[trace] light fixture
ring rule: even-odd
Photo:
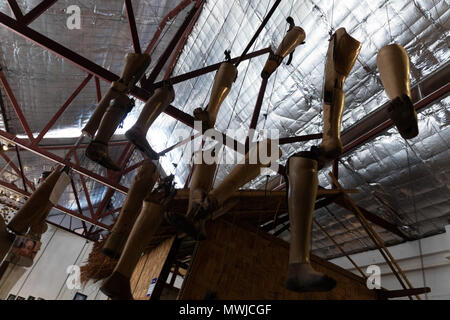
[[[3,143],[2,148],[5,152],[6,151],[8,150],[8,145],[4,144]]]

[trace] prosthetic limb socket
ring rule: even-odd
[[[103,247],[102,252],[106,255],[114,259],[118,259],[122,252],[124,246],[131,230],[142,207],[143,200],[150,190],[152,190],[159,176],[154,163],[150,159],[146,159],[138,171],[127,194],[126,198],[119,215]]]
[[[362,44],[347,34],[344,28],[339,28],[332,36],[329,45],[326,59],[324,88],[323,93],[324,104],[323,109],[323,118],[324,124],[322,141],[319,147],[319,167],[322,167],[324,163],[333,160],[342,153],[343,146],[340,137],[341,124],[344,107],[344,100],[345,98],[343,90],[344,82],[354,65]]]
[[[418,136],[418,126],[417,115],[411,99],[409,75],[410,71],[408,55],[403,47],[397,44],[390,44],[380,49],[377,55],[377,65],[379,70],[382,83],[388,96],[391,100],[387,110],[391,119],[404,139],[410,139]]]
[[[156,119],[169,105],[173,101],[175,96],[173,88],[170,84],[165,84],[163,87],[156,89],[154,93],[151,97],[145,104],[136,122],[125,134],[128,140],[132,142],[136,147],[151,159],[157,160],[159,156],[152,148],[148,142],[146,136],[150,127]]]
[[[261,78],[269,78],[271,74],[275,71],[285,57],[290,54],[294,51],[296,47],[303,43],[306,37],[306,33],[302,28],[297,26],[293,26],[287,33],[280,44],[275,52],[270,54],[261,74]]]

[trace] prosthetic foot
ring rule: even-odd
[[[221,206],[242,186],[254,179],[261,173],[261,169],[271,166],[275,160],[279,159],[282,153],[278,147],[275,153],[272,149],[270,140],[266,140],[260,142],[246,154],[245,158],[238,164],[234,168],[226,178],[220,183],[218,187],[212,190],[204,199],[202,203],[196,205],[190,216],[177,216],[178,221],[177,225],[170,219],[167,221],[177,227],[184,229],[179,230],[188,234],[195,239],[201,240],[205,239],[204,232],[204,222],[210,218],[211,214]],[[267,150],[265,159],[261,155]],[[262,148],[266,149],[263,153]],[[184,218],[184,221],[179,221]]]
[[[418,131],[417,114],[411,100],[409,74],[409,58],[404,48],[396,43],[382,47],[377,55],[377,65],[379,70],[382,83],[388,96],[391,100],[387,110],[391,119],[404,139],[411,139],[418,135]]]
[[[121,94],[127,94],[142,77],[146,69],[150,63],[150,56],[146,54],[127,53],[126,58],[125,65],[119,80],[112,83],[110,88],[102,98],[88,122],[82,130],[83,134],[91,138],[93,138],[101,122],[103,116],[109,107],[111,100],[115,99]]]
[[[164,85],[164,86],[155,90],[155,92],[149,100],[145,104],[137,121],[125,134],[125,135],[138,149],[144,153],[151,159],[157,160],[160,156],[151,147],[146,138],[147,133],[150,127],[156,119],[168,106],[174,99],[174,91],[171,85]]]
[[[296,47],[303,43],[306,36],[305,31],[301,27],[295,26],[293,21],[289,16],[288,21],[290,24],[290,28],[277,49],[274,53],[271,52],[261,74],[261,78],[269,78],[272,73],[276,70],[286,56],[292,54]],[[288,65],[290,62],[289,58]]]
[[[312,222],[312,217],[315,203],[318,184],[318,163],[310,152],[302,152],[289,157],[286,169],[286,179],[288,183],[287,195],[288,197],[288,208],[290,223],[291,238],[290,245],[288,273],[286,284],[287,289],[298,292],[324,291],[328,291],[334,288],[336,284],[335,280],[325,275],[314,270],[310,263],[310,245]]]
[[[98,163],[104,167],[118,172],[120,169],[109,156],[108,151],[108,143],[118,126],[132,108],[134,105],[134,101],[123,94],[112,101],[103,117],[98,131],[94,140],[91,141],[85,152],[86,157],[87,157],[93,161]]]
[[[157,230],[163,220],[163,215],[166,205],[170,202],[174,195],[174,189],[172,184],[170,187],[165,186],[161,189],[159,188],[147,197],[144,202],[142,208],[129,236],[119,260],[111,276],[105,281],[100,290],[109,297],[114,300],[121,300],[123,299],[132,300],[133,298],[130,286],[130,279],[135,268],[143,252]]]
[[[155,183],[158,178],[158,173],[155,165],[152,160],[147,159],[139,169],[128,192],[117,221],[114,225],[103,247],[102,252],[106,255],[114,259],[118,259],[122,252],[124,246],[131,230],[142,207],[142,203],[149,190],[152,190]]]
[[[322,167],[324,163],[333,160],[342,153],[342,144],[340,138],[340,130],[345,98],[343,90],[344,82],[354,65],[362,44],[347,34],[344,28],[339,28],[333,35],[330,40],[327,54],[325,70],[325,77],[323,94],[324,104],[323,118],[324,124],[322,141],[319,147],[319,166]]]
[[[231,62],[228,61],[221,63],[220,67],[215,76],[213,85],[208,105],[205,111],[200,108],[194,110],[194,119],[202,121],[204,129],[206,130],[214,127],[219,110],[223,102],[229,93],[231,89],[233,83],[237,77],[237,69]],[[228,52],[227,57],[227,61],[229,59]]]
[[[50,204],[49,198],[63,170],[57,169],[48,176],[36,190],[11,220],[8,225],[8,229],[16,234],[25,235],[32,224],[43,215],[43,213]]]

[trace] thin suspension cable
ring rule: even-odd
[[[422,247],[421,238],[417,239],[418,242],[421,270],[423,285],[425,288],[427,283],[426,278],[424,264]],[[418,217],[416,204],[415,197],[414,185],[415,184],[411,183],[411,189],[410,187],[411,193],[411,198],[413,206],[415,216],[417,232],[420,238],[420,227],[418,223]],[[406,141],[407,146],[406,151],[408,168],[408,172],[410,181],[412,181],[412,175],[410,159],[408,150],[408,146],[411,147]],[[425,300],[428,300],[428,295],[429,294],[425,293]]]

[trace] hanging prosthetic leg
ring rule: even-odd
[[[237,77],[237,69],[230,61],[229,51],[225,51],[226,61],[221,64],[215,76],[213,85],[208,105],[205,110],[198,108],[194,110],[194,118],[197,120],[202,121],[203,129],[204,131],[208,129],[214,128],[218,112],[223,102],[229,93],[233,84]]]
[[[293,291],[299,292],[322,291],[328,291],[334,288],[336,284],[335,280],[313,269],[310,262],[310,244],[313,212],[315,203],[318,184],[318,163],[314,158],[313,152],[301,152],[292,156],[288,160],[286,170],[287,192],[291,239],[290,244],[288,275],[286,283],[286,288]]]
[[[107,110],[112,100],[123,94],[127,94],[142,77],[144,74],[146,69],[150,63],[150,56],[146,54],[127,53],[126,58],[125,65],[119,80],[112,83],[109,89],[102,98],[88,122],[82,130],[83,134],[91,138],[93,138],[101,122],[103,116]]]
[[[85,152],[86,157],[87,157],[93,161],[98,163],[104,167],[118,172],[120,169],[109,156],[108,149],[108,143],[119,125],[134,106],[134,101],[124,94],[120,94],[117,98],[113,100],[103,116],[97,133],[94,140],[91,141]]]
[[[43,233],[47,231],[48,227],[45,221],[46,218],[53,206],[52,202],[48,201],[48,203],[44,209],[33,220],[29,229],[26,235],[17,237],[15,241],[22,243],[19,247],[15,242],[6,259],[9,262],[17,266],[26,267],[31,267],[33,264],[34,258],[40,248],[41,244],[40,240]],[[25,255],[23,252],[25,246],[26,250]]]
[[[201,240],[205,240],[205,228],[204,221],[195,221],[195,214],[200,208],[205,200],[208,193],[211,190],[217,165],[217,157],[210,165],[204,161],[207,152],[201,151],[196,154],[196,157],[202,157],[196,161],[195,160],[189,191],[189,199],[188,208],[186,216],[173,213],[166,212],[165,217],[167,221],[168,221],[178,229],[176,230],[187,230],[186,233],[196,238],[193,239]]]
[[[119,258],[131,230],[142,207],[143,200],[150,190],[152,190],[155,183],[158,178],[158,173],[155,165],[152,160],[147,159],[139,169],[127,194],[127,196],[120,212],[119,216],[103,246],[102,252],[106,255],[117,260]]]
[[[192,212],[186,216],[172,213],[171,215],[165,215],[168,222],[178,228],[179,231],[184,232],[196,240],[202,240],[206,238],[204,225],[207,220],[211,218],[212,213],[219,208],[241,187],[261,174],[262,169],[273,165],[276,160],[282,155],[281,150],[277,147],[272,145],[271,140],[265,140],[257,143],[255,147],[250,150],[242,161],[236,165],[227,177],[205,197],[201,204],[192,208]]]
[[[261,74],[261,78],[269,78],[271,74],[275,71],[282,61],[287,55],[291,55],[286,65],[289,65],[291,61],[293,52],[298,45],[303,44],[306,36],[305,31],[301,27],[295,26],[294,21],[291,17],[287,17],[287,21],[290,25],[289,29],[276,51],[273,53],[271,52]]]
[[[344,28],[339,28],[333,35],[330,41],[327,54],[325,70],[325,77],[323,93],[324,105],[324,119],[323,136],[322,141],[316,153],[318,150],[319,168],[323,167],[324,163],[333,160],[341,154],[343,148],[340,137],[341,122],[344,108],[344,100],[345,98],[343,90],[344,82],[354,65],[362,44],[347,34]]]
[[[136,123],[124,134],[138,149],[144,153],[151,159],[157,160],[160,156],[151,147],[146,138],[147,133],[150,127],[156,119],[169,105],[174,99],[174,92],[173,87],[169,84],[165,84],[163,87],[156,89],[152,96],[145,104]]]
[[[44,210],[49,206],[51,196],[59,179],[60,179],[62,173],[68,171],[68,167],[63,169],[58,169],[52,172],[39,186],[22,207],[11,220],[8,225],[8,229],[13,232],[20,235],[26,234],[31,225],[40,219]]]
[[[387,110],[391,119],[404,139],[411,139],[418,135],[418,131],[417,114],[411,100],[409,73],[409,58],[404,48],[397,44],[392,44],[381,48],[377,55],[377,65],[379,70],[382,83],[388,96],[391,100]]]
[[[163,220],[163,215],[166,208],[175,195],[176,191],[172,181],[173,175],[164,180],[158,188],[146,197],[138,217],[132,229],[119,260],[111,276],[105,281],[100,290],[106,295],[114,300],[133,300],[130,284],[130,280],[135,267],[147,245],[148,245]]]

